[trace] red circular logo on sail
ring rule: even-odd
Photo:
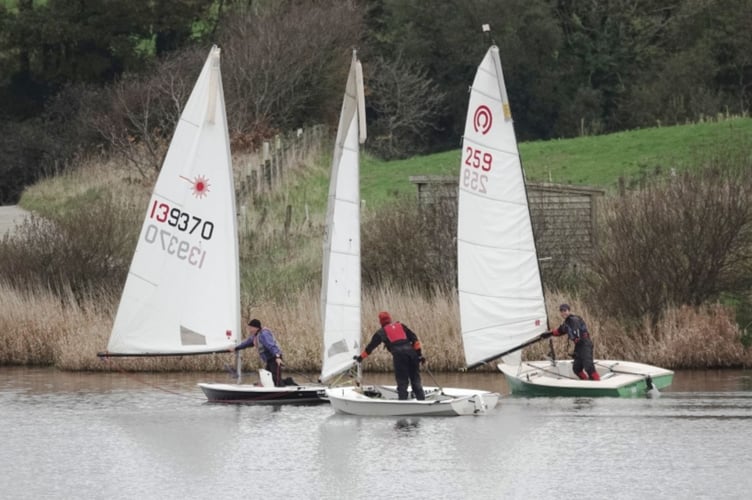
[[[475,111],[473,121],[473,126],[475,131],[485,135],[490,129],[492,125],[493,119],[492,113],[490,109],[485,105],[480,105]]]
[[[202,175],[198,175],[193,179],[186,177],[181,175],[180,178],[186,181],[191,184],[192,190],[192,194],[197,198],[203,198],[209,194],[211,185],[207,177]]]

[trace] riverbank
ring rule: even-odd
[[[52,366],[62,370],[83,371],[184,371],[213,372],[224,371],[234,358],[232,354],[158,358],[119,358],[104,362],[96,355],[106,349],[119,297],[103,294],[79,300],[70,294],[62,299],[46,290],[20,291],[0,284],[0,365]],[[557,303],[568,302],[588,323],[594,340],[596,358],[619,359],[642,362],[672,369],[737,368],[752,367],[752,352],[742,345],[740,332],[730,309],[719,305],[670,309],[657,325],[645,324],[635,331],[624,332],[616,321],[591,314],[586,305],[557,292],[547,292],[550,327],[558,326]],[[380,310],[389,310],[394,318],[406,324],[418,334],[433,372],[455,372],[464,366],[456,294],[437,294],[429,299],[421,295],[391,290],[376,290],[363,296],[362,341],[364,346],[378,327],[377,316]],[[308,289],[284,302],[268,302],[249,305],[243,309],[244,318],[256,317],[273,330],[283,350],[288,371],[318,373],[321,365],[319,289]],[[391,357],[384,349],[378,349],[363,366],[367,372],[392,372]],[[548,354],[549,342],[541,342],[523,351],[526,359],[542,359]],[[560,338],[554,340],[557,359],[566,358],[573,347]],[[255,370],[260,365],[254,352],[245,352],[243,358],[245,370]],[[492,365],[479,371],[495,370]]]

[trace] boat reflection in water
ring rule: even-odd
[[[458,498],[453,492],[462,491],[461,498],[550,498],[552,490],[560,497],[597,498],[745,498],[752,485],[748,464],[752,462],[752,398],[748,371],[676,372],[674,384],[659,399],[503,397],[495,410],[482,418],[364,417],[336,414],[329,405],[210,405],[195,384],[196,374],[139,374],[133,377],[106,373],[69,373],[46,369],[2,368],[0,372],[0,435],[4,452],[0,456],[0,487],[5,498],[259,498],[268,493],[269,483],[274,485],[275,497],[304,498],[405,498]],[[435,373],[438,383],[449,386],[460,380],[470,385],[509,394],[508,388],[497,372],[454,374]],[[587,457],[587,489],[583,496],[583,482],[571,480],[571,456]],[[392,373],[372,375],[376,382],[391,382]]]

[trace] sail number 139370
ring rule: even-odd
[[[202,268],[206,257],[207,251],[203,249],[201,242],[210,240],[214,230],[214,223],[190,214],[176,207],[172,207],[166,203],[154,200],[147,218],[172,227],[171,229],[151,223],[145,226],[144,239],[148,244],[156,244],[164,251],[193,266]],[[188,242],[188,235],[195,234],[201,236],[197,243]]]
[[[465,167],[462,171],[462,183],[464,187],[480,193],[487,193],[488,176],[486,174],[491,171],[493,160],[493,155],[480,149],[469,146],[464,151],[464,159],[463,163]]]
[[[175,207],[171,207],[165,203],[160,203],[156,200],[154,200],[149,217],[155,219],[160,222],[167,222],[168,225],[175,227],[181,231],[187,231],[190,235],[199,228],[199,233],[204,240],[210,240],[215,225],[211,222],[189,214]]]

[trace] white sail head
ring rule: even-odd
[[[354,52],[343,101],[334,150],[330,181],[324,250],[321,299],[323,336],[323,347],[321,380],[325,381],[351,367],[354,356],[360,353],[361,319],[360,227],[359,160],[359,146],[365,139],[364,105],[362,73],[360,64]]]
[[[458,287],[463,344],[467,366],[491,359],[536,337],[547,328],[546,310],[523,173],[497,46],[491,46],[479,66],[471,89],[463,143],[459,183],[458,230]]]
[[[179,120],[146,211],[144,222],[121,299],[108,346],[108,352],[114,354],[186,354],[226,350],[240,339],[240,302],[235,197],[228,130],[220,70],[220,50],[213,46]]]

